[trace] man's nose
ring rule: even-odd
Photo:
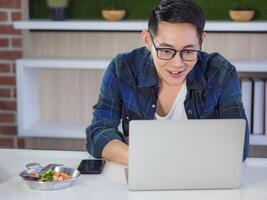
[[[184,61],[183,61],[179,52],[177,52],[177,53],[171,60],[171,61],[173,65],[174,66],[179,67],[183,65]]]

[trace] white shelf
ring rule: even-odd
[[[14,22],[14,25],[15,29],[20,29],[41,30],[59,30],[76,31],[74,30],[83,31],[141,31],[147,28],[147,22],[143,21],[116,21],[112,22],[97,20],[78,20],[80,21],[72,20],[61,21],[41,20],[31,20],[27,21],[18,21]]]
[[[31,136],[46,137],[69,138],[85,138],[85,128],[89,125],[87,124],[73,124],[69,123],[53,122],[49,122],[39,121],[30,126],[22,132],[19,132],[25,137],[33,137]]]
[[[39,91],[38,90],[38,69],[44,68],[63,69],[81,69],[100,70],[105,69],[108,65],[110,61],[109,59],[71,59],[55,58],[51,59],[37,58],[25,58],[16,60],[17,80],[17,101],[18,123],[18,135],[22,136],[43,137],[53,137],[76,138],[85,138],[85,125],[81,124],[68,124],[57,122],[48,122],[40,121]]]
[[[16,61],[18,66],[19,65],[24,67],[33,68],[69,68],[90,69],[97,69],[102,70],[106,69],[111,60],[112,59],[93,59],[95,58],[90,59],[64,58],[23,58],[24,59],[19,59]],[[267,72],[267,60],[231,60],[230,62],[235,66],[238,72],[244,72],[263,73]]]
[[[206,22],[205,31],[222,32],[267,32],[267,21],[259,21],[245,22],[241,22],[223,21],[208,21]]]
[[[16,62],[17,65],[24,68],[24,67],[31,68],[59,68],[66,69],[70,68],[71,69],[75,68],[80,69],[97,69],[101,70],[102,69],[106,69],[111,59],[99,59],[91,58],[93,59],[73,58],[47,58],[41,57],[43,58],[28,58],[18,59]]]
[[[33,137],[48,137],[81,138],[85,138],[85,132],[84,132],[86,125],[82,124],[75,124],[55,122],[50,122],[40,121],[38,87],[38,69],[44,68],[65,69],[80,69],[103,70],[107,67],[111,59],[93,59],[50,58],[25,58],[16,60],[17,76],[17,81],[18,127],[18,133],[20,136]],[[238,72],[267,72],[267,61],[261,60],[263,61],[231,61],[236,67]],[[251,135],[251,144],[258,145],[267,145],[267,136]]]
[[[38,30],[51,30],[82,31],[141,31],[147,29],[147,21],[141,20],[126,20],[114,22],[110,22],[101,20],[70,20],[62,21],[40,20],[30,20],[26,21],[18,21],[14,22],[15,29]],[[206,21],[205,31],[210,32],[267,32],[267,21],[238,22],[226,21]]]
[[[250,135],[250,144],[252,145],[267,146],[267,135],[252,135],[254,134]]]
[[[245,72],[262,73],[266,73],[267,71],[267,60],[235,60],[231,60],[233,61],[229,61],[237,68],[235,69],[239,72]]]

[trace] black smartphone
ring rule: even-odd
[[[81,174],[100,174],[102,171],[106,161],[105,160],[101,160],[89,159],[87,160],[82,160],[80,164],[77,169],[79,170]]]

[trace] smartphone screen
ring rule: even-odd
[[[78,170],[79,170],[81,174],[100,174],[102,171],[106,161],[104,160],[98,160],[90,159],[88,160],[82,160],[78,168]]]

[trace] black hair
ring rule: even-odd
[[[162,21],[168,22],[171,23],[187,23],[191,24],[195,26],[197,31],[198,37],[200,37],[204,29],[205,23],[205,19],[204,14],[201,8],[192,0],[162,0],[151,12],[149,18],[148,25],[148,29],[152,35],[157,35],[158,28],[158,24]]]

